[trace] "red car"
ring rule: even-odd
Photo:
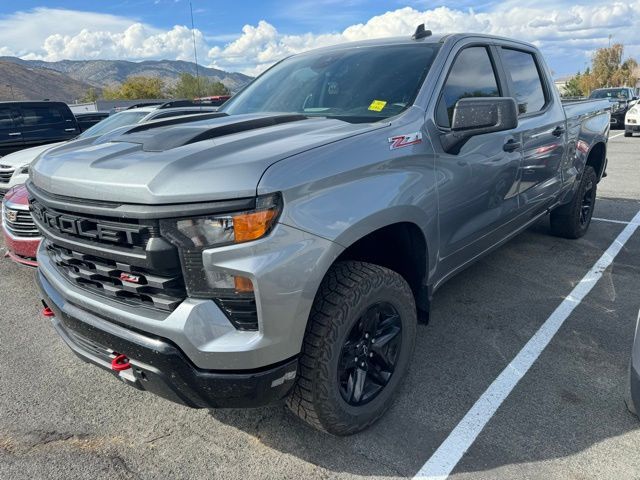
[[[36,257],[36,252],[40,242],[41,236],[33,220],[29,210],[28,193],[24,185],[20,185],[8,190],[4,198],[2,205],[2,230],[9,257],[16,262],[31,266],[37,266]]]

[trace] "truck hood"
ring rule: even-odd
[[[314,148],[387,126],[389,124],[352,124],[335,119],[309,118],[298,115],[258,114],[227,116],[221,113],[222,117],[192,122],[187,118],[173,119],[142,124],[113,132],[97,139],[72,141],[45,152],[30,169],[31,181],[38,187],[53,194],[94,200],[143,204],[165,204],[221,200],[254,196],[257,185],[264,171],[275,162]]]
[[[67,142],[56,142],[58,143],[46,144],[17,151],[0,158],[0,164],[16,168],[18,168],[29,164],[37,158],[42,152],[59,145],[66,143]]]

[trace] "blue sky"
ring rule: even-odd
[[[401,1],[327,0],[216,1],[192,0],[199,57],[204,64],[251,74],[258,73],[283,56],[315,47],[357,39],[410,34],[417,23],[424,22],[435,32],[470,31],[516,37],[538,44],[556,75],[570,74],[585,68],[594,49],[607,45],[609,35],[626,45],[626,54],[640,57],[640,0],[614,1],[521,0],[481,1],[460,0],[435,3],[422,0]],[[109,2],[23,0],[19,2],[0,2],[0,54],[49,60],[98,58],[147,59],[192,59],[192,45],[188,0],[113,0]]]

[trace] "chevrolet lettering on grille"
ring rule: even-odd
[[[37,203],[33,202],[31,206],[34,217],[44,226],[45,230],[54,230],[64,234],[78,236],[94,240],[104,241],[119,244],[125,244],[134,245],[138,243],[140,233],[144,230],[144,227],[135,225],[122,225],[102,223],[98,220],[79,217],[67,214],[62,214],[55,212],[49,210]]]

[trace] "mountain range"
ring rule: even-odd
[[[196,68],[198,74],[223,83],[233,92],[237,91],[252,78],[240,73],[227,72],[219,69],[197,66],[192,62],[173,60],[167,60],[135,62],[120,60],[65,60],[54,62],[48,62],[40,60],[26,60],[15,57],[0,57],[0,100],[37,100],[46,98],[68,102],[73,102],[79,99],[92,87],[98,91],[104,87],[122,82],[131,76],[149,76],[162,78],[168,86],[176,83],[180,73],[186,72],[196,76]]]

